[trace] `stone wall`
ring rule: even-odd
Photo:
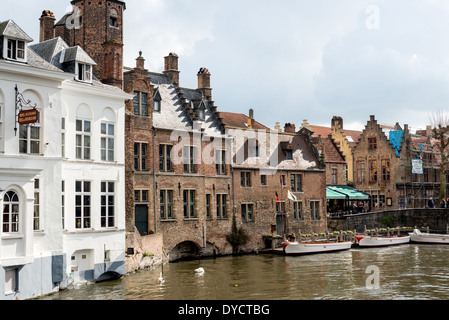
[[[449,220],[449,209],[443,209],[438,208],[434,209],[409,209],[373,212],[347,216],[340,218],[329,218],[328,223],[329,231],[340,230],[355,230],[359,233],[363,233],[365,225],[367,229],[402,226],[403,227],[429,227],[430,232],[439,233],[446,233]]]

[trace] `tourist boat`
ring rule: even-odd
[[[357,234],[356,239],[358,246],[363,247],[372,247],[387,246],[405,244],[410,242],[410,236],[374,236],[358,235]]]
[[[350,249],[353,243],[349,241],[331,242],[292,242],[286,241],[282,243],[283,247],[283,250],[286,255],[298,255],[305,254],[322,253],[339,251],[346,250]]]
[[[419,230],[414,228],[413,233],[409,233],[412,242],[421,243],[443,244],[449,244],[449,234],[441,234],[423,233]]]

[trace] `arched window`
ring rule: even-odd
[[[111,9],[110,14],[110,26],[113,27],[118,27],[118,14],[116,10],[115,9]]]
[[[19,233],[19,198],[17,194],[13,191],[9,191],[4,195],[3,212],[3,226],[2,230],[6,233]]]

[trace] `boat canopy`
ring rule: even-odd
[[[352,188],[344,186],[327,186],[326,189],[326,193],[327,199],[337,199],[358,200],[368,200],[370,199],[370,195]]]

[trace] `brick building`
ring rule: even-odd
[[[411,162],[409,149],[411,136],[406,124],[403,129],[398,123],[394,126],[387,126],[379,124],[373,115],[367,123],[363,132],[354,149],[354,165],[353,170],[356,187],[360,190],[371,195],[371,206],[373,210],[392,208],[398,208],[400,202],[401,186],[405,183],[411,180],[411,166],[405,166]]]
[[[201,68],[198,74],[198,89],[187,89],[179,87],[178,55],[171,53],[165,57],[165,67],[163,73],[148,72],[145,68],[145,60],[140,53],[136,61],[136,67],[125,71],[125,91],[134,94],[134,99],[127,104],[126,121],[126,144],[127,154],[126,169],[127,229],[128,233],[127,246],[139,250],[146,250],[139,246],[139,238],[158,233],[163,234],[163,244],[171,260],[191,254],[209,255],[230,253],[231,248],[224,236],[231,231],[231,173],[226,151],[228,142],[217,109],[212,100],[209,70]]]
[[[283,131],[271,130],[254,120],[254,113],[251,109],[248,115],[225,112],[220,113],[228,134],[234,137],[232,167],[234,186],[235,207],[238,224],[250,235],[250,248],[263,248],[262,235],[270,235],[273,229],[277,235],[297,233],[323,232],[327,230],[325,181],[326,177],[324,163],[311,141],[311,132],[305,129],[297,132],[294,124],[287,123]],[[289,199],[289,191],[293,194]]]
[[[71,3],[73,7],[73,11],[64,15],[58,22],[50,11],[45,11],[40,19],[41,28],[40,37],[40,42],[57,37],[61,37],[70,47],[79,46],[91,56],[96,63],[93,67],[94,76],[103,83],[122,88],[123,84],[123,36],[124,13],[126,6],[125,2],[117,0],[91,1],[90,0],[73,0]],[[74,71],[81,75],[86,71],[80,68]]]

